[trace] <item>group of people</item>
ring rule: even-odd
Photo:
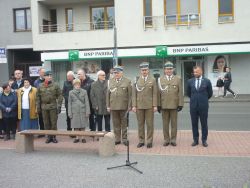
[[[39,70],[39,78],[34,82],[34,86],[31,86],[31,81],[27,78],[22,78],[21,71],[15,70],[15,81],[11,85],[7,83],[2,86],[3,90],[0,96],[0,107],[2,118],[0,134],[5,134],[5,141],[15,136],[16,130],[38,129],[38,121],[41,130],[56,130],[58,115],[61,111],[62,102],[64,97],[67,117],[67,130],[71,131],[75,130],[82,131],[89,127],[91,131],[103,131],[102,123],[104,118],[105,126],[104,131],[111,132],[110,121],[112,119],[116,145],[121,144],[128,145],[127,132],[129,114],[130,110],[136,114],[138,125],[138,148],[145,146],[148,148],[153,148],[154,122],[154,113],[157,111],[162,114],[164,139],[163,146],[171,145],[176,147],[178,113],[182,110],[184,103],[182,81],[179,76],[174,75],[174,67],[172,62],[169,61],[164,64],[164,75],[157,79],[150,75],[149,66],[149,62],[144,62],[140,64],[140,74],[134,83],[129,79],[124,76],[123,67],[117,66],[113,68],[113,72],[109,74],[109,79],[106,78],[105,72],[101,70],[97,72],[98,79],[95,81],[88,76],[82,68],[77,71],[77,75],[72,71],[67,71],[67,78],[61,90],[58,84],[53,81],[52,71],[45,71],[44,67]],[[202,130],[202,135],[201,140],[204,147],[208,146],[207,142],[208,128],[207,124],[208,110],[208,101],[213,94],[211,83],[209,79],[202,77],[202,67],[193,67],[194,77],[188,81],[187,88],[187,94],[190,98],[190,112],[192,124],[193,138],[192,146],[197,146],[199,141],[198,122],[200,118]],[[48,136],[45,142],[48,143],[52,142],[57,144],[56,136]],[[85,138],[75,137],[73,142],[76,143],[80,142],[85,143]]]

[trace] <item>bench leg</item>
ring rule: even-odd
[[[16,152],[21,153],[25,153],[34,151],[34,139],[33,135],[22,135],[19,133],[17,133],[16,136]]]
[[[114,155],[115,151],[115,138],[114,133],[110,132],[106,134],[105,133],[104,137],[100,138],[99,141],[99,154],[100,156],[104,156],[105,157]]]

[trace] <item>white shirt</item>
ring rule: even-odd
[[[142,78],[144,81],[145,83],[147,81],[148,77],[148,75],[145,77],[142,76]]]
[[[198,78],[196,78],[195,85],[196,89],[198,89],[199,88],[201,84],[202,76],[201,76]],[[199,78],[199,87],[198,84],[198,80]]]
[[[30,88],[23,88],[24,94],[23,92],[22,101],[22,109],[29,109],[29,93],[31,89],[31,86],[28,87]]]
[[[173,75],[168,76],[167,74],[166,77],[169,82],[173,77]]]

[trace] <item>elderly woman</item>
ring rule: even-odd
[[[16,129],[16,116],[17,98],[15,92],[11,92],[11,88],[8,83],[7,83],[2,86],[3,90],[3,92],[0,96],[0,110],[2,111],[2,115],[3,123],[6,134],[4,140],[6,141],[12,138],[13,139],[15,139]]]
[[[82,89],[81,88],[81,83],[79,79],[75,79],[73,82],[74,89],[69,92],[68,105],[68,115],[71,120],[71,127],[75,130],[81,131],[82,130],[84,131],[86,127],[87,125],[88,127],[88,118],[90,113],[90,109],[88,96],[86,90]],[[80,138],[78,137],[77,136],[73,142],[75,143],[79,142]],[[86,143],[86,139],[82,139],[82,143]]]
[[[18,118],[20,121],[20,130],[37,129],[38,129],[38,117],[36,105],[36,96],[37,90],[36,88],[31,86],[30,81],[28,78],[24,78],[23,80],[24,82],[24,86],[17,91],[18,101]]]

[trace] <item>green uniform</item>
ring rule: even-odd
[[[159,106],[161,106],[163,124],[163,128],[164,142],[167,143],[176,143],[177,129],[177,107],[179,106],[183,107],[184,102],[183,95],[182,83],[180,78],[176,76],[173,75],[169,78],[165,75],[158,79],[159,95]],[[171,138],[169,135],[169,124],[171,120]]]
[[[38,88],[37,95],[37,104],[38,112],[42,112],[44,124],[46,130],[57,130],[57,126],[58,110],[59,109],[61,108],[63,98],[61,93],[61,89],[60,88],[56,83],[52,82],[53,83],[48,84],[48,86],[45,86],[45,83],[41,84],[42,85]]]
[[[147,130],[147,143],[150,144],[153,142],[154,124],[154,113],[153,108],[158,106],[157,105],[157,88],[156,81],[153,77],[148,75],[148,77],[145,81],[141,75],[135,84],[134,85],[132,95],[132,106],[137,108],[136,109],[136,113],[138,124],[138,131],[139,143],[144,143],[145,141],[145,122],[146,120]]]
[[[106,100],[107,108],[110,108],[114,129],[115,138],[116,142],[120,142],[121,140],[121,133],[122,135],[122,140],[124,143],[127,139],[127,115],[128,111],[131,107],[131,97],[132,89],[131,82],[128,78],[122,77],[119,82],[114,78],[110,80],[109,79],[108,87],[107,96]]]

